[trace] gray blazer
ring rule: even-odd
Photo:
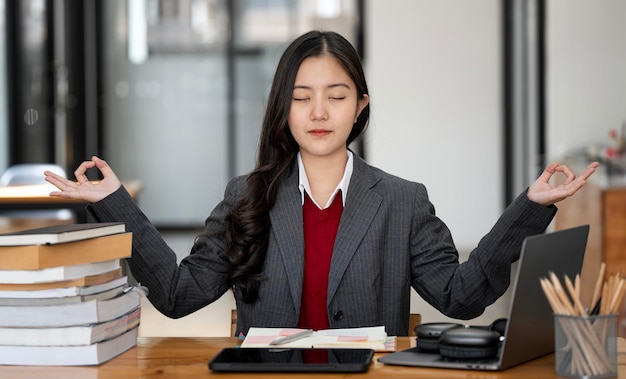
[[[509,284],[511,263],[518,259],[524,237],[543,232],[554,216],[557,207],[545,207],[530,201],[524,192],[507,208],[489,233],[483,237],[466,262],[459,263],[458,254],[448,228],[436,215],[424,185],[396,177],[368,165],[355,155],[353,172],[334,247],[328,283],[327,310],[330,326],[336,328],[384,325],[389,335],[408,335],[408,324],[411,286],[429,303],[444,314],[454,318],[469,319],[478,316],[505,292]],[[149,290],[148,298],[159,311],[172,318],[185,316],[215,301],[230,289],[225,285],[230,265],[223,255],[224,241],[218,238],[197,238],[189,256],[177,265],[176,255],[165,243],[157,231],[123,188],[87,208],[98,221],[121,221],[126,223],[126,229],[133,232],[133,249],[130,267],[134,277]],[[250,326],[279,327],[296,327],[298,323],[302,289],[304,245],[301,197],[298,187],[298,165],[295,161],[282,180],[275,205],[270,213],[270,235],[258,300],[252,304],[244,303],[235,287],[234,292],[238,309],[237,334],[246,332]],[[223,218],[246,189],[246,177],[233,178],[227,186],[224,197],[207,218],[205,227],[212,231],[221,229]]]

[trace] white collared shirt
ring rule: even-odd
[[[312,196],[309,196],[316,206],[321,209],[325,209],[329,207],[338,191],[341,190],[342,196],[342,202],[345,207],[345,205],[347,194],[349,184],[353,170],[353,154],[350,150],[346,150],[348,158],[343,176],[324,207],[320,207]],[[298,158],[299,176],[299,189],[301,193],[302,204],[304,205],[305,193],[312,194],[311,189],[301,157],[300,153],[298,153],[297,158]]]

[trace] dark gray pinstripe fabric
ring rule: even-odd
[[[476,317],[505,292],[509,284],[510,264],[518,259],[523,237],[543,232],[554,216],[557,207],[545,207],[532,202],[523,193],[509,206],[489,233],[483,237],[466,262],[459,264],[458,255],[448,228],[436,215],[423,185],[398,178],[370,166],[355,155],[353,174],[333,253],[328,292],[328,311],[330,324],[332,328],[385,325],[389,335],[408,335],[410,285],[429,303],[450,317],[465,319]],[[196,241],[190,255],[177,265],[176,256],[123,188],[104,199],[89,206],[90,212],[100,221],[124,221],[128,231],[133,231],[133,250],[130,266],[134,277],[149,289],[149,298],[156,308],[169,317],[181,317],[201,308],[214,301],[227,291],[225,280],[229,267],[222,255],[223,241],[216,239]],[[302,207],[298,186],[296,162],[283,180],[276,203],[270,214],[271,226],[269,245],[258,302],[244,305],[236,292],[238,315],[238,330],[245,333],[250,326],[293,327],[297,325],[301,298],[303,267]],[[245,177],[232,179],[227,186],[224,199],[212,212],[206,221],[206,227],[213,230],[221,227],[220,221],[246,186]]]

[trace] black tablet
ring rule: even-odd
[[[232,347],[223,349],[208,363],[210,370],[218,372],[364,372],[368,370],[374,354],[374,350],[368,349],[305,349],[283,348],[246,348]]]

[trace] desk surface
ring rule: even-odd
[[[240,344],[239,339],[223,337],[215,338],[175,338],[139,337],[137,346],[108,362],[96,367],[38,367],[0,366],[0,377],[18,379],[26,378],[33,379],[54,378],[109,379],[132,378],[197,378],[214,377],[247,378],[274,378],[278,377],[291,378],[298,377],[310,379],[319,378],[333,379],[344,378],[384,378],[389,379],[400,378],[404,379],[413,378],[479,378],[483,379],[496,378],[555,378],[554,355],[549,355],[501,372],[472,371],[385,366],[375,360],[385,353],[378,353],[368,372],[361,374],[239,374],[220,374],[211,372],[208,368],[208,361],[222,348]],[[409,348],[414,338],[402,337],[397,341],[399,349]],[[620,355],[619,376],[626,378],[626,361]]]
[[[47,204],[70,203],[84,203],[84,201],[49,196],[50,192],[57,190],[52,184],[38,184],[36,185],[8,186],[0,186],[0,205],[31,204]],[[135,199],[142,188],[141,182],[137,181],[128,181],[122,183],[132,197]]]
[[[86,213],[84,201],[57,197],[52,197],[48,194],[57,189],[51,184],[45,183],[45,184],[14,186],[0,186],[0,211],[13,211],[47,209],[69,209],[75,212],[76,218],[75,222],[83,223],[89,221]],[[6,233],[20,230],[52,225],[65,222],[47,220],[27,219],[20,220],[7,217],[2,217],[0,220],[0,233]],[[140,181],[126,181],[122,183],[132,197],[136,199],[142,189],[142,185]]]

